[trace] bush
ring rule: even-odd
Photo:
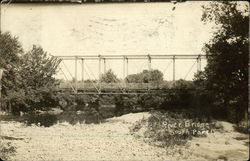
[[[56,124],[58,120],[57,115],[47,114],[39,114],[31,113],[27,115],[27,117],[26,122],[28,126],[32,125],[33,124],[40,126],[49,127],[55,124],[55,122]]]
[[[189,115],[182,112],[181,113],[171,112],[153,112],[151,116],[147,119],[144,119],[137,122],[133,125],[131,129],[131,133],[137,133],[143,126],[147,128],[146,129],[143,134],[144,136],[150,140],[150,142],[159,143],[158,145],[162,146],[167,147],[178,145],[184,145],[187,141],[193,137],[197,137],[204,136],[209,132],[212,132],[212,128],[215,126],[207,119],[195,118],[196,119],[187,118],[195,116],[193,114]]]
[[[149,83],[151,82],[158,83],[163,81],[163,73],[160,71],[156,69],[154,70],[144,70],[140,73],[129,75],[125,78],[126,82],[131,83]]]
[[[109,69],[106,73],[102,74],[100,81],[102,82],[109,83],[115,83],[119,82],[119,80],[116,75],[115,75],[111,69]]]
[[[249,129],[250,123],[249,125],[250,121],[247,120],[244,121],[242,121],[235,126],[235,129],[239,132],[247,134],[250,132],[249,130],[250,128]],[[246,122],[248,121],[248,123]]]
[[[56,99],[58,103],[58,106],[63,110],[68,110],[69,108],[69,107],[73,106],[75,101],[75,97],[68,92],[65,91],[64,93],[60,93],[58,94]]]
[[[124,114],[129,113],[134,111],[138,103],[138,99],[136,95],[118,95],[114,97],[115,109],[115,115],[118,116]]]
[[[139,107],[140,105],[142,109],[145,110],[154,109],[158,109],[162,103],[163,101],[162,96],[158,94],[152,95],[148,94],[144,94],[144,95],[139,96],[138,101]]]
[[[13,146],[12,146],[10,142],[5,142],[1,141],[0,148],[0,161],[1,159],[5,161],[10,160],[10,157],[14,155],[16,151],[16,148]]]
[[[188,109],[197,107],[197,105],[196,104],[198,99],[197,98],[195,95],[195,91],[190,90],[186,89],[182,89],[184,90],[177,90],[170,93],[165,94],[160,97],[162,97],[161,100],[159,107],[162,109],[166,110],[177,109]]]

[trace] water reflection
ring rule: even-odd
[[[58,114],[45,113],[43,114],[31,114],[27,115],[25,119],[24,119],[27,125],[35,124],[41,126],[48,127],[53,125],[59,122],[67,122],[71,124],[82,123],[90,124],[93,123],[95,124],[103,122],[106,118],[114,117],[115,115],[115,111],[114,113],[115,108],[114,107],[106,108],[108,107],[103,108],[101,106],[98,110],[95,108],[86,108],[82,110],[67,110],[62,112]]]

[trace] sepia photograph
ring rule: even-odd
[[[0,0],[0,161],[245,161],[249,160],[249,82],[249,3],[245,1],[137,0]]]

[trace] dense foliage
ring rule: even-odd
[[[55,99],[52,97],[56,97],[56,95],[54,89],[57,83],[56,79],[52,76],[56,73],[57,66],[59,65],[60,61],[55,58],[49,58],[46,53],[41,47],[33,46],[32,50],[23,55],[21,58],[20,73],[21,73],[20,77],[22,81],[20,83],[20,89],[24,91],[25,95],[25,108],[39,109],[53,106],[55,103]]]
[[[0,143],[0,159],[6,160],[10,160],[11,156],[15,155],[16,151],[16,147],[14,147],[11,143],[11,142],[2,141],[6,138],[1,138],[2,140]]]
[[[116,75],[115,75],[111,69],[109,69],[106,73],[102,74],[101,77],[100,81],[102,82],[109,83],[117,83],[119,80]]]
[[[52,57],[48,57],[47,54],[41,47],[33,46],[32,50],[24,53],[22,48],[16,37],[12,37],[9,33],[0,33],[0,68],[4,69],[3,77],[1,82],[2,84],[2,107],[8,108],[9,112],[17,114],[21,111],[33,111],[36,109],[45,109],[54,105],[56,100],[55,87],[57,82],[53,76],[56,72],[57,67],[60,61]]]
[[[197,86],[201,89],[201,93],[206,95],[213,100],[215,106],[221,109],[220,113],[225,116],[234,120],[235,121],[239,121],[246,117],[248,101],[248,66],[249,44],[249,23],[248,6],[241,3],[241,5],[237,2],[231,2],[224,1],[220,2],[212,2],[208,5],[203,7],[203,12],[202,21],[214,23],[217,29],[214,33],[213,37],[206,45],[205,43],[204,51],[208,57],[207,64],[204,72],[197,73],[195,81]],[[201,88],[202,84],[205,88]]]
[[[157,70],[143,70],[141,73],[128,75],[126,78],[126,81],[129,83],[149,83],[153,82],[158,83],[163,81],[163,73],[160,71],[156,69]]]
[[[17,90],[17,88],[13,88],[17,86],[19,80],[17,74],[19,73],[20,57],[23,52],[21,45],[18,41],[17,37],[13,37],[10,33],[0,33],[0,67],[4,70],[1,83],[2,88],[1,93],[2,91],[2,95],[1,100],[5,99],[9,100],[16,94]]]
[[[213,132],[213,128],[215,127],[207,117],[203,115],[196,115],[195,113],[184,111],[172,112],[152,111],[150,118],[145,118],[137,122],[131,127],[130,131],[133,135],[137,136],[141,134],[146,138],[146,141],[155,145],[166,147],[172,147],[176,145],[185,145],[186,142],[193,137],[200,137],[205,136],[209,133]]]

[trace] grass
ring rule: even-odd
[[[243,121],[239,123],[235,126],[235,129],[239,132],[247,134],[249,133],[249,123],[248,125],[247,120],[246,120],[244,121]]]
[[[16,150],[17,149],[13,146],[12,146],[10,142],[4,142],[3,140],[0,144],[0,159],[5,160],[3,161],[7,161],[10,160],[11,156],[13,156],[15,154]]]
[[[162,112],[154,111],[149,118],[138,121],[131,127],[130,132],[133,134],[143,133],[143,137],[148,138],[146,139],[152,143],[157,143],[158,146],[167,147],[178,145],[185,145],[186,142],[193,137],[205,137],[210,131],[211,133],[214,126],[208,119],[195,117],[191,118],[184,112]]]

